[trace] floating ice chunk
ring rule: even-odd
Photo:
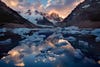
[[[74,31],[68,31],[69,34],[80,34],[80,31],[76,31],[72,30]]]
[[[44,53],[53,49],[51,46],[49,46],[45,47],[42,51],[41,49],[41,52]]]
[[[47,61],[48,60],[44,58],[42,61],[42,62],[46,63]]]
[[[59,34],[55,33],[53,34],[46,39],[51,42],[53,41],[54,43],[54,40],[56,44],[58,40],[63,39],[63,37],[61,33],[57,33]]]
[[[95,41],[98,42],[100,42],[100,37],[96,37]]]
[[[100,2],[96,2],[99,4],[100,4]]]
[[[100,38],[100,29],[96,29],[92,31],[91,34],[97,36],[99,36]]]
[[[53,33],[54,31],[55,30],[45,29],[43,30],[41,30],[35,33],[39,34],[44,34]]]
[[[39,35],[39,37],[43,38],[47,37],[44,35]]]
[[[88,30],[82,30],[81,33],[82,35],[86,35],[90,34],[90,31]]]
[[[22,44],[33,45],[31,44],[37,45],[41,44],[41,43],[43,40],[43,38],[33,36],[29,36],[28,38],[22,41],[20,41],[20,44]]]
[[[74,57],[78,59],[83,59],[84,56],[80,49],[76,49],[74,53]]]
[[[83,41],[79,40],[79,46],[84,48],[88,48],[88,42]]]
[[[0,34],[0,36],[4,36],[6,34],[1,33],[3,34]]]
[[[76,41],[76,38],[71,36],[67,38],[68,41],[72,41],[70,42]]]
[[[65,51],[66,50],[59,48],[61,49],[57,49],[54,51],[54,55],[55,54],[59,55],[64,53]]]
[[[57,59],[54,57],[49,57],[47,58],[51,61],[55,61]]]
[[[7,29],[5,28],[0,28],[0,32],[6,32]]]
[[[0,41],[0,44],[11,44],[11,39],[6,39],[8,40]]]
[[[15,28],[17,29],[13,29],[12,32],[20,35],[24,36],[25,33],[29,33],[31,29],[25,28]]]
[[[60,47],[65,46],[69,43],[64,42],[60,42],[60,43],[55,44],[55,46]]]
[[[44,37],[47,37],[44,35],[33,34],[33,35],[26,37],[27,38],[21,41],[20,40],[20,44],[22,44],[33,45],[37,46],[41,44],[44,40]]]
[[[65,30],[79,30],[79,28],[75,26],[69,26],[71,27],[66,27]]]
[[[61,32],[65,34],[80,34],[79,28],[75,26],[72,26],[64,28]]]

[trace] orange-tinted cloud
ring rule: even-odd
[[[18,2],[19,4],[18,0],[1,0],[4,1],[8,6],[13,7],[14,7],[18,6]]]
[[[46,8],[49,13],[54,12],[58,13],[62,18],[65,18],[77,5],[81,2],[85,0],[48,0],[48,3]]]

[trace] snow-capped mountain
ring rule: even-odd
[[[15,27],[26,27],[33,28],[31,27],[35,28],[33,27],[39,27],[33,24],[32,23],[21,16],[15,11],[7,6],[5,3],[1,2],[1,0],[0,1],[0,27],[8,27],[8,28],[12,27],[10,28]]]
[[[63,19],[61,17],[60,18],[58,14],[54,13],[48,14],[49,13],[40,12],[36,10],[32,12],[31,10],[27,10],[25,13],[18,13],[21,15],[25,18],[32,22],[33,24],[42,25],[54,26],[55,24],[61,22]]]
[[[40,14],[49,20],[58,21],[59,22],[63,20],[64,19],[60,17],[59,14],[52,12],[51,14],[42,12],[40,12],[36,10],[35,12]]]
[[[54,26],[52,22],[51,22],[45,17],[43,13],[37,11],[37,10],[32,12],[31,10],[27,10],[25,13],[21,12],[23,13],[19,13],[19,14],[34,24],[40,26],[47,27],[52,26],[50,27]]]
[[[99,18],[100,14],[100,0],[85,0],[84,2],[79,4],[72,12],[69,16],[65,18],[63,22],[67,23],[66,24],[66,26],[71,26],[72,25],[84,28],[100,28],[100,16]]]

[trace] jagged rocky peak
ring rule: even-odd
[[[73,25],[81,27],[85,28],[84,27],[88,28],[86,27],[91,28],[96,28],[100,27],[100,0],[85,0],[84,2],[79,4],[72,12],[69,16],[65,18],[63,22],[65,22],[67,27],[68,26],[71,25],[69,26]]]
[[[62,21],[64,19],[60,17],[59,14],[55,13],[54,12],[50,14],[48,13],[42,12],[38,12],[40,11],[35,10],[35,13],[38,14],[42,15],[44,17],[49,20],[58,21]]]
[[[43,25],[54,26],[52,22],[51,23],[47,17],[46,18],[47,13],[41,12],[40,12],[37,10],[33,11],[35,12],[35,14],[39,15],[38,14],[42,16],[42,19],[37,19],[39,18],[36,19],[37,23],[38,24]]]
[[[56,21],[62,21],[64,19],[60,17],[59,14],[55,13],[51,13],[51,14],[47,16],[49,20],[50,18],[52,21],[52,19]]]

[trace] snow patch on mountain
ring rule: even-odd
[[[39,14],[35,14],[34,12],[30,15],[23,13],[20,14],[20,15],[27,19],[34,24],[38,24],[37,23],[36,19],[40,20],[43,19],[43,16]]]
[[[91,6],[88,4],[86,5],[85,5],[81,8],[87,8]]]

